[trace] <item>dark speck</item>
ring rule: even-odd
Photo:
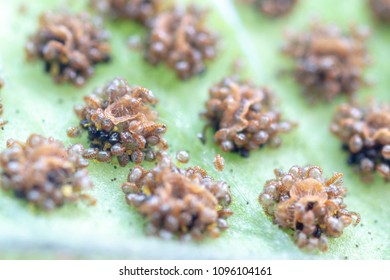
[[[312,202],[308,202],[307,206],[306,207],[307,212],[308,211],[313,209],[314,205],[314,203]]]
[[[249,150],[244,149],[240,149],[239,152],[239,153],[242,157],[247,158],[249,157]]]
[[[298,222],[296,224],[296,230],[303,230],[304,225],[302,223]]]
[[[313,234],[314,237],[319,238],[321,236],[322,232],[319,226],[317,226]]]

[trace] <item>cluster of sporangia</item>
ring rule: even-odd
[[[294,126],[292,122],[283,121],[281,114],[276,108],[275,103],[275,97],[273,92],[267,88],[258,88],[247,82],[240,81],[234,78],[227,77],[217,84],[211,87],[209,91],[209,100],[205,103],[206,109],[201,115],[216,132],[214,136],[215,142],[220,146],[223,151],[227,152],[231,151],[236,152],[245,157],[249,156],[249,151],[257,149],[268,143],[274,146],[280,145],[281,141],[279,134],[290,132]]]
[[[294,7],[297,4],[298,0],[242,0],[245,2],[251,4],[257,8],[260,12],[267,16],[272,17],[279,17],[287,15]]]
[[[228,208],[231,202],[231,196],[229,188],[225,182],[219,181],[215,181],[208,175],[206,171],[197,166],[184,169],[175,166],[170,158],[164,151],[158,154],[158,164],[150,170],[146,170],[139,166],[132,168],[128,177],[128,181],[122,186],[122,190],[126,193],[126,199],[128,204],[136,208],[148,221],[146,232],[149,234],[157,235],[163,238],[171,238],[177,236],[181,239],[187,240],[194,239],[201,239],[206,235],[213,237],[218,237],[221,231],[228,228],[226,219],[233,213]]]
[[[369,30],[364,27],[357,28],[355,27],[351,28],[350,34],[344,34],[343,31],[336,26],[325,26],[318,23],[313,23],[309,32],[302,33],[288,32],[287,37],[287,44],[283,47],[283,52],[295,60],[295,66],[293,70],[294,78],[303,86],[305,95],[311,103],[320,99],[329,101],[342,94],[346,94],[351,98],[361,86],[365,84],[364,78],[362,76],[365,67],[369,62],[368,56],[366,51],[365,42],[369,34]]]
[[[205,63],[209,60],[215,58],[217,51],[217,36],[209,31],[204,24],[206,12],[195,6],[190,6],[186,8],[177,7],[161,13],[151,21],[150,29],[146,41],[145,57],[147,61],[154,65],[164,62],[176,72],[177,76],[181,79],[187,79],[193,76],[204,72],[206,68]]]
[[[322,170],[316,166],[310,166],[304,167],[294,166],[287,172],[280,170],[275,170],[275,179],[267,181],[262,192],[259,197],[259,202],[264,209],[267,215],[271,216],[276,224],[285,229],[292,229],[294,232],[294,240],[298,247],[310,250],[318,249],[325,252],[328,248],[327,237],[339,237],[343,232],[344,228],[354,222],[355,225],[360,222],[360,214],[348,211],[343,201],[345,195],[347,190],[342,187],[343,182],[341,173],[336,173],[328,180],[324,179],[322,175]]]
[[[81,199],[93,204],[94,200],[83,192],[92,187],[92,183],[89,178],[86,168],[88,162],[82,157],[83,147],[79,144],[73,145],[67,150],[61,142],[50,138],[45,138],[36,134],[32,134],[25,143],[11,139],[7,141],[7,148],[0,154],[1,184],[2,188],[8,191],[12,191],[17,197],[27,200],[30,203],[46,210],[51,210],[62,205],[67,202],[74,202]]]
[[[375,16],[381,21],[386,23],[390,23],[390,0],[369,0],[369,4]]]
[[[102,13],[112,18],[127,19],[134,20],[142,24],[147,24],[149,20],[155,16],[159,12],[161,8],[162,0],[90,0],[91,4],[93,8]]]
[[[348,163],[352,165],[357,165],[358,171],[362,174],[364,179],[368,181],[372,180],[372,172],[377,171],[386,181],[390,181],[390,104],[377,104],[373,102],[367,106],[359,106],[355,104],[344,104],[339,106],[334,117],[331,127],[331,131],[344,143],[343,148],[350,153]]]
[[[75,111],[80,120],[80,127],[70,128],[67,133],[71,137],[75,137],[80,136],[81,132],[80,128],[88,132],[88,136],[90,147],[83,154],[85,158],[91,159],[95,159],[101,162],[106,162],[111,161],[112,157],[117,157],[118,161],[121,166],[125,166],[131,161],[139,165],[144,160],[151,161],[155,160],[154,146],[163,149],[167,149],[167,142],[161,137],[166,131],[166,125],[156,123],[157,116],[157,112],[151,109],[151,106],[155,105],[157,101],[152,92],[145,88],[136,86],[132,87],[123,78],[115,78],[102,88],[96,88],[93,94],[84,97],[85,105],[76,106]]]
[[[166,10],[162,10],[162,0],[91,0],[91,4],[95,9],[112,18],[123,18],[138,21],[149,29],[145,44],[145,60],[154,65],[164,62],[175,71],[179,79],[187,79],[206,70],[206,61],[214,59],[217,52],[217,36],[206,28],[204,23],[207,12],[195,6],[181,7],[172,7]],[[108,42],[109,34],[103,29],[100,20],[91,18],[88,14],[71,14],[67,12],[43,13],[40,19],[38,31],[31,37],[25,48],[28,60],[33,60],[37,58],[42,59],[45,63],[45,69],[57,83],[70,82],[77,86],[82,86],[94,73],[94,66],[99,63],[110,61],[110,46]]]
[[[103,29],[99,20],[93,19],[86,13],[78,14],[73,14],[66,12],[46,12],[40,16],[38,32],[31,36],[25,48],[28,60],[40,59],[44,61],[45,65],[45,71],[49,73],[57,83],[69,82],[77,86],[81,86],[85,84],[87,79],[94,75],[94,68],[96,64],[110,61],[110,47],[108,43],[108,32]]]

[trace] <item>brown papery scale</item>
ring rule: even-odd
[[[147,24],[150,19],[157,15],[161,8],[163,0],[91,0],[91,5],[94,9],[103,14],[113,18],[134,20],[142,24]]]
[[[160,14],[152,21],[147,39],[145,57],[148,62],[154,65],[164,62],[175,71],[178,77],[184,80],[201,73],[206,70],[206,61],[214,59],[217,53],[217,36],[207,29],[204,22],[207,14],[205,11],[195,6],[190,6],[186,8],[178,7]]]
[[[214,165],[217,170],[217,171],[222,172],[223,170],[225,165],[225,161],[223,157],[219,154],[217,154],[214,159],[213,162]]]
[[[117,157],[118,161],[121,166],[125,166],[131,161],[139,165],[144,160],[151,161],[155,160],[155,150],[167,148],[166,140],[162,138],[166,130],[166,126],[156,122],[158,116],[156,111],[151,108],[158,102],[150,90],[137,86],[130,86],[127,81],[121,78],[115,78],[102,88],[98,88],[90,95],[84,97],[85,104],[76,106],[74,109],[80,120],[79,128],[83,131],[87,131],[90,145],[90,149],[85,150],[84,157],[88,159],[95,159],[101,162],[109,162],[113,157]],[[68,136],[72,137],[76,137],[80,135],[77,127],[68,129]]]
[[[294,59],[295,65],[292,73],[296,81],[302,85],[304,94],[308,101],[312,103],[321,100],[330,101],[340,95],[345,94],[352,100],[357,90],[366,84],[363,75],[364,70],[369,62],[365,43],[369,35],[369,29],[366,27],[351,27],[349,35],[336,26],[328,26],[317,23],[313,23],[309,31],[301,33],[293,32],[287,32],[287,42],[283,49],[284,53]]]
[[[340,173],[336,173],[329,179],[323,178],[322,171],[318,166],[308,166],[306,167],[294,166],[288,172],[278,169],[275,170],[275,178],[267,181],[262,192],[259,197],[259,202],[267,215],[273,218],[274,223],[285,229],[292,229],[294,232],[294,241],[299,248],[304,248],[308,250],[313,250],[328,251],[328,237],[340,237],[344,229],[351,224],[357,225],[360,221],[360,214],[348,211],[343,200],[347,191],[343,186],[343,175]]]
[[[126,195],[126,200],[128,204],[136,208],[147,220],[146,233],[168,239],[177,237],[184,240],[198,239],[203,239],[205,236],[218,237],[222,231],[228,228],[227,219],[233,212],[228,208],[231,202],[231,195],[228,185],[222,181],[216,181],[208,175],[206,171],[197,166],[186,169],[182,169],[174,165],[169,156],[164,152],[158,154],[158,165],[150,170],[146,170],[139,166],[137,166],[130,170],[127,183],[123,184],[122,189]]]
[[[299,0],[241,0],[244,2],[251,4],[255,7],[262,13],[267,16],[272,17],[281,17],[286,15],[292,11],[292,10],[296,5],[298,1]]]
[[[287,133],[291,131],[295,125],[294,123],[282,120],[282,116],[276,105],[276,98],[273,92],[267,88],[256,87],[248,82],[240,81],[229,77],[224,79],[219,83],[211,87],[209,91],[209,100],[205,103],[206,109],[201,115],[208,123],[206,127],[211,126],[215,131],[214,139],[224,152],[236,152],[245,157],[249,157],[249,151],[258,149],[266,144],[273,146],[280,145],[281,140],[278,136],[282,133]]]
[[[96,64],[110,62],[110,46],[108,42],[109,33],[103,28],[99,19],[91,18],[87,13],[73,14],[66,12],[46,12],[40,16],[38,31],[30,37],[25,49],[28,61],[39,59],[44,61],[45,71],[51,75],[56,83],[61,83],[68,82],[78,86],[83,86],[89,78],[94,75],[94,69]]]
[[[84,193],[93,186],[86,169],[88,162],[82,158],[83,147],[79,144],[73,145],[67,150],[62,143],[52,138],[46,138],[40,135],[32,134],[25,143],[17,140],[9,139],[7,142],[7,147],[0,155],[1,181],[1,185],[4,190],[13,192],[17,198],[23,199],[39,208],[49,211],[61,206],[68,202],[75,202],[80,199],[85,200],[91,204],[95,204],[95,200]]]
[[[375,16],[381,21],[385,23],[390,23],[390,0],[370,0],[368,1],[371,9]]]
[[[357,104],[343,104],[338,107],[334,116],[330,129],[343,143],[342,148],[349,152],[348,164],[356,166],[359,173],[361,173],[363,179],[368,182],[373,180],[373,174],[375,171],[388,182],[390,181],[390,103],[377,103],[372,101],[367,105],[360,106]]]

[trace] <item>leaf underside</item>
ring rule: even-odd
[[[157,107],[161,120],[168,125],[167,138],[172,156],[180,149],[188,150],[191,156],[190,164],[203,166],[214,178],[227,181],[231,187],[233,198],[232,210],[236,213],[228,220],[230,227],[218,240],[209,238],[200,242],[167,241],[143,235],[144,220],[126,202],[119,186],[125,181],[129,168],[115,168],[113,164],[91,163],[89,170],[96,187],[91,193],[99,202],[94,208],[83,204],[67,205],[51,213],[38,212],[10,195],[0,192],[0,258],[12,258],[165,259],[390,259],[390,202],[390,188],[378,177],[373,184],[363,184],[350,166],[345,165],[347,155],[341,151],[339,141],[329,133],[329,124],[336,106],[346,100],[343,96],[332,103],[309,106],[300,93],[302,88],[289,78],[279,78],[278,71],[291,67],[291,62],[280,54],[279,50],[284,41],[283,34],[286,26],[303,31],[314,17],[347,29],[351,24],[366,24],[371,26],[373,33],[369,43],[369,50],[373,61],[366,73],[367,78],[373,81],[374,85],[361,91],[358,97],[363,101],[370,96],[389,102],[390,70],[387,65],[390,36],[389,28],[374,21],[365,1],[302,0],[289,16],[276,20],[266,18],[250,7],[229,0],[207,1],[196,1],[210,8],[208,24],[221,34],[221,50],[217,59],[209,64],[207,72],[186,82],[179,81],[164,65],[153,67],[144,62],[142,52],[129,50],[126,45],[126,38],[131,35],[145,36],[143,28],[134,23],[117,21],[108,23],[107,27],[112,33],[113,61],[108,65],[97,66],[96,74],[84,88],[77,89],[69,85],[56,85],[44,71],[41,62],[30,64],[25,62],[23,48],[29,34],[36,30],[38,14],[46,10],[65,7],[75,10],[85,9],[85,1],[42,0],[44,1],[3,1],[0,5],[0,74],[5,80],[5,87],[2,91],[5,117],[9,122],[0,133],[0,144],[3,148],[8,138],[25,140],[31,132],[62,139],[66,145],[78,142],[67,138],[65,129],[79,123],[71,108],[81,102],[84,95],[116,76],[125,77],[132,84],[137,84],[151,89],[161,102]],[[345,173],[345,185],[349,191],[345,201],[349,209],[360,213],[363,221],[356,227],[348,227],[340,238],[330,240],[329,251],[325,253],[311,253],[300,250],[295,246],[290,232],[280,230],[263,212],[257,201],[265,181],[273,177],[273,169],[279,167],[286,169],[295,164],[305,165],[310,163],[321,166],[329,178],[335,171]],[[283,145],[278,149],[265,148],[252,152],[247,160],[235,154],[225,154],[210,140],[204,146],[195,138],[205,123],[198,117],[207,98],[209,87],[230,73],[232,62],[238,58],[246,65],[242,75],[260,85],[266,85],[277,92],[285,118],[298,121],[300,126],[292,133],[283,137]],[[226,161],[225,170],[219,174],[211,164],[216,153],[221,153]],[[21,5],[25,6],[26,12],[20,13]],[[81,143],[88,145],[84,136]],[[210,131],[207,139],[213,138]]]

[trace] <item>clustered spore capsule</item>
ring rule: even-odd
[[[267,16],[272,17],[279,17],[284,16],[291,12],[295,5],[297,4],[298,0],[244,0],[244,1],[253,5],[262,13]]]
[[[181,151],[178,151],[176,155],[176,159],[181,163],[184,163],[185,164],[189,162],[190,156],[188,152],[184,150],[179,150]]]
[[[280,145],[281,141],[279,134],[290,132],[295,125],[291,122],[282,120],[282,116],[280,112],[276,107],[276,99],[274,93],[267,88],[262,88],[256,87],[247,82],[238,81],[237,79],[228,77],[224,79],[219,83],[211,87],[209,91],[209,99],[206,103],[206,109],[201,115],[216,132],[214,136],[215,142],[220,146],[223,151],[227,152],[231,151],[240,153],[244,157],[249,156],[249,151],[258,149],[268,143],[274,146]]]
[[[358,170],[366,181],[370,181],[374,178],[372,175],[375,171],[388,182],[390,181],[390,104],[372,102],[364,106],[360,106],[356,104],[343,104],[338,107],[331,125],[331,130],[343,143],[343,149],[349,152],[348,164],[356,165]]]
[[[369,0],[369,4],[374,15],[381,21],[386,23],[390,23],[390,1],[388,0]]]
[[[80,120],[80,126],[68,129],[68,136],[72,137],[76,137],[80,135],[80,129],[88,132],[88,139],[90,143],[90,148],[85,150],[84,157],[90,159],[95,159],[101,162],[107,162],[111,161],[112,157],[117,157],[118,161],[121,166],[125,166],[131,161],[138,164],[144,160],[151,161],[155,160],[155,146],[160,149],[167,149],[167,142],[162,137],[166,130],[166,126],[163,124],[156,123],[158,113],[150,108],[158,102],[150,90],[137,86],[129,86],[126,80],[119,78],[115,78],[103,87],[95,89],[93,94],[84,97],[85,105],[75,106],[75,111]]]
[[[283,47],[283,52],[295,60],[295,65],[293,71],[294,79],[303,86],[303,92],[310,102],[321,100],[331,101],[336,97],[342,94],[346,94],[349,98],[353,98],[357,90],[366,83],[363,77],[363,73],[369,61],[365,44],[370,32],[367,27],[352,27],[349,34],[345,33],[336,26],[326,26],[319,23],[314,23],[309,31],[303,33],[287,32],[287,44]]]
[[[69,82],[77,86],[83,86],[86,82],[94,73],[94,68],[96,64],[108,62],[110,59],[110,46],[108,42],[109,33],[102,28],[100,20],[91,18],[88,14],[84,13],[78,14],[73,14],[66,12],[46,12],[40,16],[38,32],[31,36],[25,48],[28,60],[40,59],[44,61],[45,65],[45,71],[49,73],[57,83]]]
[[[7,141],[7,147],[0,155],[1,181],[1,185],[4,190],[13,192],[16,197],[23,199],[36,206],[45,210],[52,210],[63,205],[65,202],[74,202],[80,199],[86,200],[93,204],[94,200],[86,194],[84,192],[92,187],[92,183],[89,178],[86,168],[88,162],[82,158],[83,147],[79,144],[74,145],[67,149],[63,146],[62,142],[50,138],[46,138],[40,135],[32,134],[25,143],[11,139]]]
[[[175,71],[178,77],[183,80],[204,72],[206,68],[206,61],[214,59],[217,53],[217,36],[208,30],[204,23],[206,15],[205,11],[195,6],[190,6],[186,8],[178,7],[173,9],[159,14],[152,22],[147,39],[145,57],[148,62],[154,65],[164,62]]]
[[[285,229],[292,229],[294,232],[294,241],[298,247],[310,250],[315,250],[326,251],[328,248],[328,242],[327,237],[339,237],[343,232],[344,228],[353,223],[356,225],[360,222],[360,215],[355,212],[351,212],[347,210],[343,200],[347,190],[342,187],[343,181],[343,175],[340,173],[336,173],[328,180],[324,179],[322,175],[322,170],[316,166],[309,166],[305,167],[293,166],[287,173],[280,169],[275,170],[275,179],[267,181],[262,192],[259,197],[259,202],[267,215],[273,218],[274,223]]]
[[[98,11],[113,18],[127,19],[134,20],[141,23],[141,24],[145,24],[159,12],[161,8],[162,0],[91,0],[91,5]]]
[[[147,234],[157,235],[163,238],[172,238],[177,237],[184,240],[195,239],[201,239],[207,236],[218,237],[221,231],[227,229],[228,225],[226,219],[233,213],[228,208],[231,202],[231,196],[229,188],[225,182],[213,180],[206,171],[197,166],[186,169],[181,169],[174,165],[172,161],[166,153],[164,152],[158,154],[158,162],[157,166],[148,171],[139,166],[134,167],[129,173],[128,181],[121,187],[126,194],[126,200],[128,204],[136,208],[147,219],[148,223],[146,228]]]

